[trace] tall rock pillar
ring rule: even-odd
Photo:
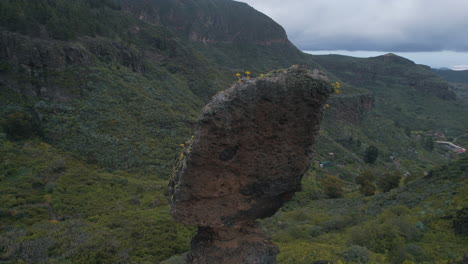
[[[226,90],[215,95],[203,110],[194,136],[186,146],[177,163],[169,185],[172,202],[172,215],[178,222],[199,226],[198,233],[192,240],[192,251],[189,255],[189,262],[199,264],[228,263],[276,263],[276,256],[279,250],[254,220],[271,216],[301,188],[301,178],[310,165],[313,143],[318,133],[323,107],[332,89],[325,74],[317,70],[311,71],[299,66],[294,66],[288,69],[275,71],[255,79],[245,78]]]

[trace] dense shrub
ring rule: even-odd
[[[379,188],[382,192],[387,192],[399,186],[401,178],[403,177],[402,173],[398,171],[394,171],[394,172],[384,174],[377,182],[377,184]]]
[[[343,197],[343,187],[344,183],[342,180],[335,176],[331,175],[327,175],[325,179],[322,180],[322,186],[325,193],[325,194],[331,198],[339,198]]]
[[[422,144],[424,149],[426,149],[428,151],[432,152],[434,148],[434,141],[432,137],[427,137],[423,139],[423,144]]]
[[[366,225],[353,228],[350,233],[350,243],[366,247],[375,252],[380,253],[384,253],[387,251],[393,250],[395,248],[403,242],[403,238],[399,234],[399,230],[395,226],[385,223],[384,224],[370,223],[366,224]]]
[[[360,222],[362,216],[358,213],[351,213],[353,214],[349,214],[337,215],[330,219],[322,223],[321,225],[326,232],[330,232],[342,230],[347,227],[355,225]]]
[[[371,196],[375,194],[376,188],[375,184],[367,182],[365,183],[367,184],[362,185],[360,189],[358,190],[365,196]]]
[[[352,262],[366,263],[369,261],[370,253],[368,249],[367,248],[356,245],[351,245],[343,254],[343,256],[345,260]]]
[[[371,196],[375,194],[376,188],[374,182],[376,178],[376,174],[369,170],[366,170],[356,177],[355,182],[360,185],[360,191],[363,195],[367,196]]]
[[[356,183],[361,185],[365,183],[366,182],[373,182],[376,180],[376,176],[375,173],[370,170],[365,170],[359,175],[355,178],[355,181]]]
[[[365,151],[364,157],[364,161],[367,163],[374,164],[377,159],[379,152],[377,148],[375,146],[371,145]]]
[[[415,220],[410,218],[410,210],[404,206],[395,206],[384,211],[379,217],[379,218],[366,223],[366,224],[355,227],[350,231],[349,243],[365,247],[377,253],[384,253],[388,251],[394,253],[403,245],[408,242],[417,241],[421,238],[421,232],[417,227]]]
[[[416,244],[410,243],[399,248],[392,259],[393,263],[397,264],[401,263],[405,261],[410,261],[418,263],[420,263],[426,260],[427,260],[424,253],[422,248]]]
[[[40,134],[40,126],[35,122],[31,116],[25,113],[21,112],[15,112],[8,115],[7,118],[0,123],[3,130],[11,140],[18,140],[30,138]]]
[[[307,232],[311,237],[315,237],[319,236],[324,233],[324,228],[320,226],[314,225],[312,226],[311,226],[307,228]]]

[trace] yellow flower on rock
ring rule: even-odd
[[[335,87],[336,89],[340,89],[341,88],[341,84],[339,82],[335,82]]]
[[[239,73],[234,74],[236,75],[239,81],[241,81],[241,74]]]
[[[250,71],[246,71],[245,73],[250,80],[250,76],[251,72]]]

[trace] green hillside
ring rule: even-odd
[[[434,73],[435,73],[444,79],[450,82],[457,83],[463,83],[468,84],[468,70],[458,71],[447,69],[440,70],[436,69],[432,69]]]
[[[449,70],[449,69],[445,70],[441,70],[433,69],[434,74],[435,73],[445,80],[449,82],[452,86],[454,91],[460,99],[466,101],[464,102],[468,102],[468,70],[460,71]]]
[[[354,263],[358,261],[362,263],[454,263],[462,258],[467,249],[468,243],[466,229],[467,213],[467,156],[465,155],[458,160],[433,169],[426,177],[409,183],[388,193],[381,193],[372,197],[363,197],[352,192],[340,199],[304,201],[303,196],[299,196],[273,217],[262,222],[282,250],[278,257],[279,263],[311,263],[316,260],[328,260],[337,263]],[[314,175],[307,176],[312,180]]]
[[[269,18],[243,3],[227,0],[176,1],[114,0],[52,0],[22,1],[3,0],[0,6],[0,263],[155,263],[174,256],[168,263],[179,261],[177,255],[189,250],[194,228],[176,224],[170,217],[168,203],[165,196],[167,180],[182,143],[190,137],[202,107],[216,92],[227,88],[238,79],[235,74],[250,71],[253,78],[271,70],[298,64],[327,71],[332,83],[341,82],[340,94],[333,95],[328,104],[315,150],[316,154],[311,169],[303,180],[304,190],[276,216],[263,222],[282,252],[278,259],[279,263],[302,263],[326,258],[344,261],[343,253],[354,244],[371,250],[369,258],[380,263],[400,263],[408,250],[406,260],[430,263],[459,259],[466,251],[466,233],[453,235],[451,221],[466,210],[465,198],[464,159],[432,171],[446,176],[423,178],[434,166],[459,157],[433,143],[440,134],[467,148],[468,110],[462,88],[454,88],[426,67],[394,55],[364,59],[341,56],[313,56],[302,53],[290,43],[283,28]],[[400,189],[365,197],[359,192],[358,177],[368,170],[376,175],[375,183],[390,172],[407,173],[401,180]],[[370,228],[377,233],[391,226],[385,246],[374,247],[361,241],[368,239],[351,236],[363,228]],[[415,237],[403,237],[402,225],[422,223],[428,228],[416,231]],[[330,188],[339,190],[344,198],[330,199]],[[436,197],[443,197],[450,202],[448,207],[436,201]],[[326,162],[333,166],[321,169],[318,162]],[[429,213],[425,206],[435,211],[444,210],[441,214]],[[419,191],[421,199],[411,196],[413,190]],[[410,252],[424,252],[424,258]]]

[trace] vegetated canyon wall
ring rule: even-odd
[[[199,227],[198,233],[192,241],[192,251],[189,257],[189,263],[276,263],[277,248],[254,220],[272,215],[301,188],[301,177],[308,168],[312,153],[312,146],[317,135],[324,105],[332,89],[325,74],[317,70],[311,71],[299,66],[294,66],[286,70],[277,71],[255,79],[244,78],[227,90],[216,94],[204,109],[194,136],[187,144],[178,161],[169,187],[172,198],[172,214],[177,221]]]

